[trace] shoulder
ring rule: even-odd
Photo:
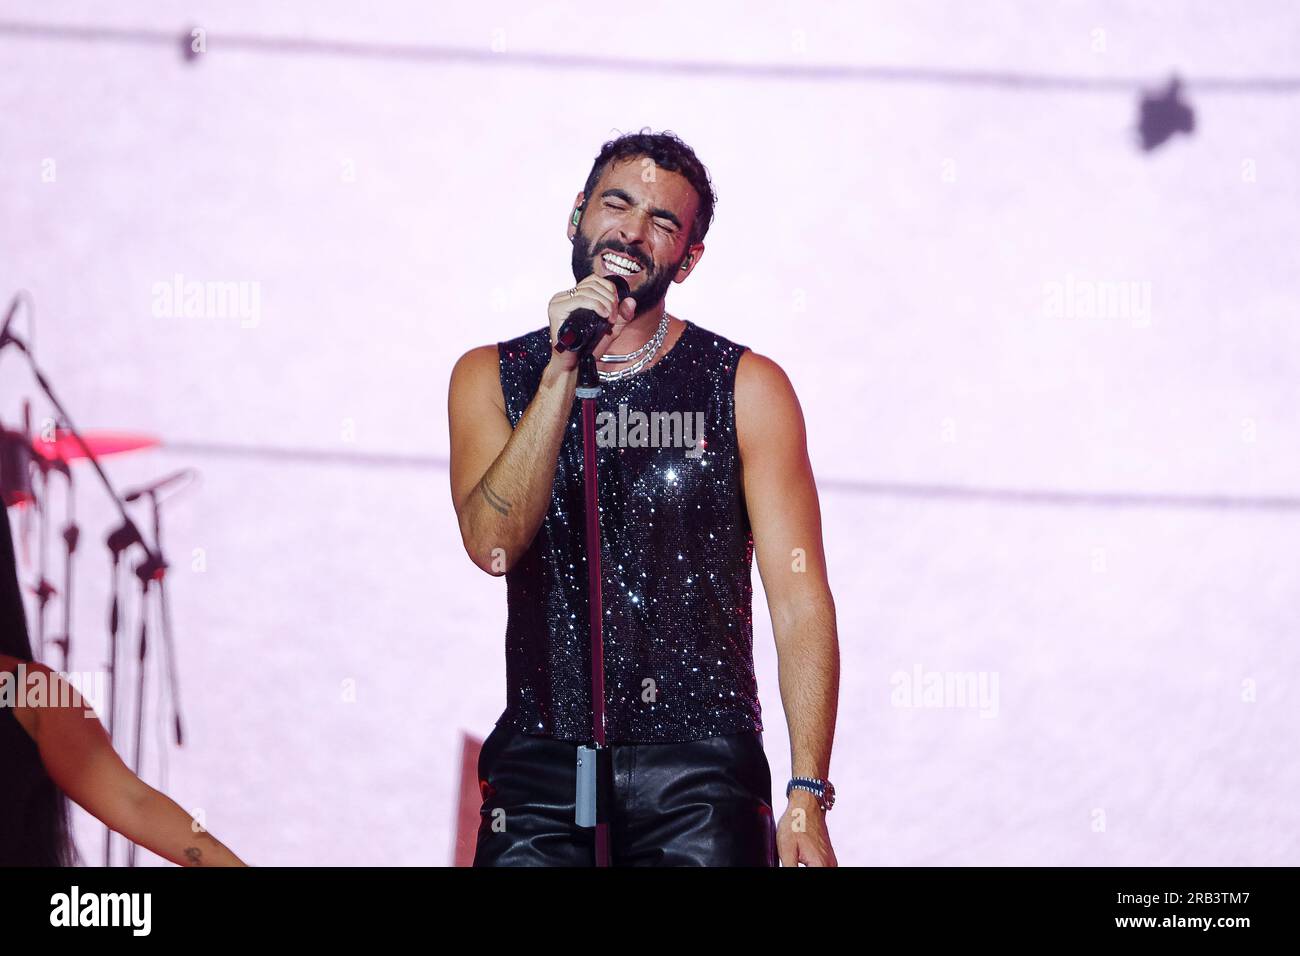
[[[737,436],[742,452],[761,443],[760,438],[783,445],[785,439],[800,440],[803,430],[802,412],[793,385],[783,368],[771,358],[747,349],[739,358],[735,387]]]
[[[498,360],[498,345],[484,345],[470,349],[459,357],[452,368],[452,381],[469,377],[478,377],[488,370],[495,372]]]
[[[793,385],[783,368],[771,358],[747,349],[739,358],[736,379],[736,394],[738,406],[743,403],[757,407],[771,405],[779,409],[781,406],[792,405],[797,409],[797,399]]]
[[[504,411],[504,405],[498,370],[498,345],[485,345],[468,350],[456,361],[451,372],[449,388],[449,404],[453,407],[468,401],[472,407],[479,407],[482,400],[487,399]]]
[[[746,349],[740,359],[737,374],[737,388],[745,387],[750,390],[763,389],[793,389],[789,379],[784,370],[776,361],[751,349]]]

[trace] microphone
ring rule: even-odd
[[[573,311],[566,319],[557,333],[555,348],[556,353],[571,351],[581,354],[593,349],[605,332],[610,323],[594,310],[587,308],[580,308]],[[629,295],[628,285],[624,277],[616,274],[605,277],[615,285],[619,304]]]
[[[194,476],[194,469],[186,468],[156,481],[150,485],[134,489],[123,496],[124,501],[130,503],[146,495],[168,486],[181,479]]]

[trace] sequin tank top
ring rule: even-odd
[[[752,533],[743,497],[734,410],[736,366],[745,348],[687,321],[675,344],[651,366],[621,381],[603,383],[597,403],[597,470],[599,485],[607,743],[676,742],[762,729],[752,647]],[[576,741],[591,738],[590,651],[582,455],[581,403],[576,398],[559,454],[550,507],[528,551],[507,571],[507,707],[498,721],[530,734]],[[514,428],[537,391],[551,348],[548,328],[498,344],[500,376],[508,418]]]

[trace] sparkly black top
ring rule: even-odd
[[[734,411],[735,370],[745,348],[687,321],[678,339],[654,364],[621,381],[602,383],[597,405],[597,471],[599,484],[607,743],[683,742],[762,728],[752,649],[752,533],[743,497]],[[550,507],[528,551],[507,571],[507,707],[498,721],[530,734],[569,740],[591,739],[590,654],[582,456],[581,404],[576,398],[558,460]],[[510,424],[516,426],[536,392],[551,352],[549,329],[543,328],[498,345],[500,377]]]

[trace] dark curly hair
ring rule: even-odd
[[[700,161],[692,148],[670,131],[654,133],[646,127],[639,132],[626,134],[604,143],[596,158],[583,190],[585,207],[605,168],[612,162],[641,157],[649,157],[658,168],[681,174],[693,187],[698,197],[698,209],[690,230],[688,245],[703,241],[713,220],[716,197],[707,169]]]

